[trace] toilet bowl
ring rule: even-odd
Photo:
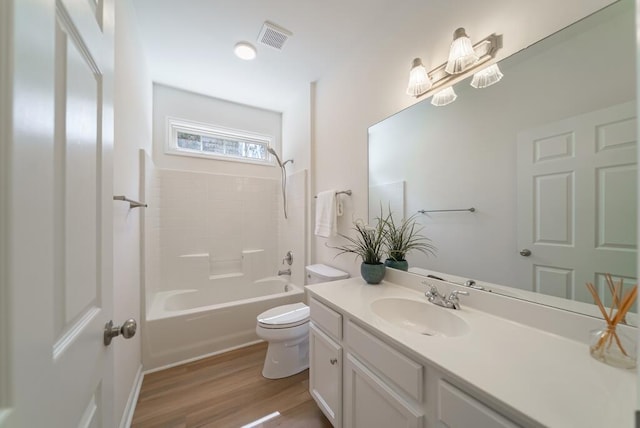
[[[257,318],[256,334],[262,339],[268,342],[268,348],[262,373],[265,378],[276,379],[291,376],[308,368],[308,352],[309,344],[308,340],[309,328],[309,307],[303,303],[296,303],[276,307],[261,313]]]
[[[303,303],[294,303],[269,309],[257,316],[256,335],[269,343],[262,373],[265,378],[272,379],[278,379],[294,375],[308,368],[309,362],[308,356],[309,350],[309,328],[310,310],[308,306]],[[349,277],[348,273],[320,264],[305,267],[307,275],[307,284],[332,281]]]

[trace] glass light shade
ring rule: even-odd
[[[240,42],[235,45],[234,50],[235,55],[240,58],[244,60],[253,60],[256,56],[256,49],[250,43],[246,42]]]
[[[458,28],[454,33],[454,40],[451,45],[447,64],[445,68],[445,71],[450,74],[459,74],[479,60],[478,56],[475,52],[471,43],[471,41],[463,28]]]
[[[494,84],[498,82],[502,79],[503,75],[500,70],[497,64],[494,64],[490,66],[474,74],[474,75],[470,84],[472,87],[480,89],[485,88]]]
[[[412,67],[410,73],[409,81],[406,93],[411,96],[418,96],[422,94],[432,87],[432,83],[428,75],[425,67],[424,67],[420,58],[416,58],[413,60]]]
[[[438,92],[432,97],[431,104],[435,106],[444,106],[451,103],[456,100],[457,96],[454,91],[453,87],[448,87]]]

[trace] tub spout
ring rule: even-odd
[[[286,275],[291,276],[291,269],[286,269],[284,270],[279,270],[277,274],[279,276]]]

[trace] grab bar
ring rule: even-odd
[[[465,211],[474,212],[477,210],[473,207],[465,209],[454,209],[434,210],[418,210],[418,213],[425,214],[425,213],[438,212],[456,212]]]
[[[143,207],[148,207],[147,203],[143,203],[138,201],[132,200],[123,195],[119,195],[117,196],[113,196],[113,200],[125,201],[130,203],[130,209],[134,208]]]

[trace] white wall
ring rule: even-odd
[[[298,96],[282,115],[282,146],[283,160],[293,159],[295,163],[286,165],[287,175],[288,220],[280,216],[279,251],[278,256],[282,259],[288,250],[294,253],[294,262],[291,267],[292,273],[292,282],[300,285],[304,284],[304,267],[309,263],[310,257],[309,241],[307,232],[310,219],[308,210],[310,194],[309,172],[311,160],[311,109],[314,83],[302,89]],[[280,265],[281,270],[289,266]]]
[[[206,96],[158,84],[153,84],[153,149],[152,158],[157,168],[164,169],[174,169],[192,171],[211,172],[243,176],[278,178],[281,173],[277,165],[259,165],[247,163],[173,155],[165,154],[165,148],[167,132],[167,117],[183,119],[221,127],[256,133],[273,137],[273,146],[280,154],[282,129],[282,113],[257,108]]]
[[[351,218],[367,218],[367,128],[385,118],[416,102],[405,94],[410,62],[415,57],[422,57],[427,68],[433,68],[445,62],[453,31],[463,25],[474,41],[493,33],[503,34],[505,47],[499,52],[498,59],[506,57],[610,3],[610,0],[564,1],[561,8],[552,0],[533,2],[516,2],[505,0],[494,0],[484,2],[452,1],[438,3],[426,2],[419,4],[412,2],[399,6],[395,14],[387,17],[386,25],[391,38],[370,40],[350,62],[317,82],[315,111],[312,122],[314,127],[312,193],[331,188],[350,188],[354,192],[345,205],[345,215],[338,224],[339,233],[350,233]],[[337,252],[325,246],[327,239],[313,237],[314,261],[331,264],[359,276],[359,263],[347,256],[333,257]]]
[[[311,109],[312,95],[315,84],[312,84],[302,89],[296,99],[282,114],[282,146],[283,160],[290,159],[294,160],[293,165],[287,165],[287,170],[290,174],[310,168],[311,122]]]
[[[115,57],[114,136],[113,183],[114,193],[136,199],[139,195],[139,148],[151,149],[151,116],[152,86],[149,78],[137,27],[135,11],[130,0],[115,1]],[[128,203],[114,202],[113,206],[114,248],[113,272],[114,292],[114,323],[120,324],[130,317],[141,323],[140,276],[140,215],[144,213],[141,208],[130,210]],[[112,345],[115,355],[114,383],[115,387],[114,420],[121,421],[121,427],[127,422],[121,418],[128,416],[130,402],[137,375],[141,365],[141,330],[130,340],[115,340]]]

